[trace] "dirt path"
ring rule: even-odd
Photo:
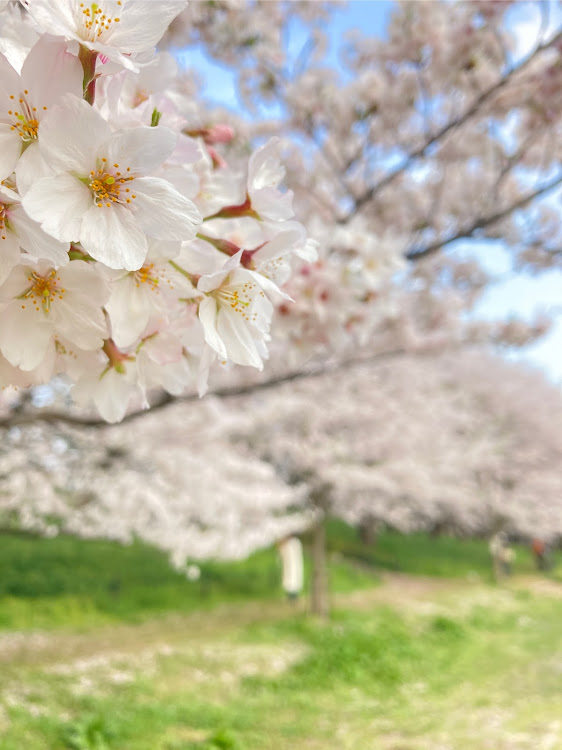
[[[472,591],[482,588],[482,584],[478,582],[472,582],[462,579],[437,578],[433,577],[392,572],[381,572],[380,577],[383,585],[366,590],[361,590],[344,595],[335,597],[336,604],[340,606],[349,606],[362,609],[376,603],[392,606],[401,610],[430,611],[446,596],[462,590]]]
[[[103,655],[108,658],[121,658],[127,654],[154,653],[186,643],[199,648],[207,642],[231,638],[251,624],[294,616],[295,612],[305,611],[306,603],[302,602],[297,609],[279,601],[223,605],[208,611],[201,611],[185,615],[174,614],[151,619],[141,623],[110,625],[82,633],[58,631],[50,632],[11,632],[0,634],[0,663],[5,667],[11,665],[53,665],[90,657],[94,654]],[[381,573],[382,585],[333,597],[333,606],[366,609],[379,605],[390,606],[401,610],[424,614],[459,611],[477,604],[493,603],[497,606],[511,601],[514,590],[526,590],[537,596],[562,597],[562,585],[552,580],[530,576],[514,579],[505,587],[495,587],[479,582],[460,579],[443,579],[390,572]]]

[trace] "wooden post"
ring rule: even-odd
[[[310,610],[312,614],[325,618],[329,613],[329,597],[328,574],[326,542],[326,531],[325,516],[323,512],[312,530],[312,539],[311,560],[312,564],[310,594]]]
[[[376,520],[373,516],[367,514],[360,522],[358,526],[358,535],[361,542],[366,546],[373,547],[376,543],[378,535],[382,525],[380,521]]]

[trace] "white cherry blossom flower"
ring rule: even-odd
[[[193,381],[193,373],[188,358],[184,355],[180,339],[171,332],[155,332],[155,334],[147,338],[139,348],[136,357],[139,383],[144,392],[154,388],[163,388],[169,393],[176,395],[181,394],[189,383]]]
[[[100,54],[132,70],[138,69],[130,58],[140,53],[152,49],[157,43],[172,20],[188,6],[186,0],[106,0],[94,2],[71,0],[22,0],[36,23],[42,31],[77,41],[85,47]]]
[[[45,233],[38,224],[30,219],[21,206],[21,197],[14,191],[4,185],[0,185],[0,285],[6,279],[12,268],[20,262],[21,250],[25,250],[31,255],[38,259],[49,260],[54,266],[61,266],[68,262],[69,243],[61,243]]]
[[[44,263],[33,266],[18,265],[0,288],[0,307],[2,318],[0,330],[0,351],[11,364],[24,370],[31,370],[39,366],[50,348],[55,346],[55,338],[59,334],[81,349],[87,350],[101,348],[108,333],[102,308],[109,295],[108,283],[95,267],[83,261],[76,260],[57,270]]]
[[[66,51],[66,43],[59,40],[42,38],[35,45],[25,60],[20,77],[4,56],[0,55],[0,179],[6,179],[14,170],[24,149],[26,153],[26,160],[33,159],[39,135],[40,124],[54,104],[58,102],[65,93],[72,93],[78,96],[82,95],[83,69],[78,59]]]
[[[114,269],[138,270],[144,263],[148,251],[147,236],[162,240],[188,240],[194,237],[200,217],[194,204],[163,179],[145,175],[156,169],[173,151],[176,141],[174,132],[164,127],[138,127],[113,133],[108,123],[87,103],[74,97],[67,97],[51,113],[42,126],[41,154],[54,173],[38,181],[24,196],[24,207],[30,216],[40,223],[45,231],[61,241],[80,242],[85,252]]]
[[[24,62],[30,50],[38,40],[38,36],[27,16],[22,18],[21,10],[16,4],[11,4],[9,0],[3,0],[4,4],[0,11],[0,54],[4,55],[13,67],[20,73]]]
[[[137,381],[137,370],[134,358],[129,359],[120,367],[108,366],[107,359],[100,355],[97,366],[84,373],[73,389],[73,398],[76,403],[84,406],[93,402],[102,418],[111,424],[121,421],[125,415],[131,401],[140,402],[146,407],[146,403],[142,402],[142,393]]]
[[[12,386],[16,388],[27,387],[33,382],[28,373],[25,373],[11,364],[1,353],[0,356],[0,391],[10,386]]]
[[[273,138],[252,154],[249,162],[247,188],[252,208],[262,218],[276,221],[290,219],[293,215],[292,202],[293,194],[290,190],[284,193],[278,190],[278,186],[285,176],[285,169],[281,161],[279,153],[281,143],[279,138]]]
[[[110,299],[106,306],[111,322],[112,338],[121,349],[133,345],[144,332],[152,316],[156,314],[168,317],[179,303],[179,298],[192,297],[197,294],[191,282],[170,264],[170,260],[179,254],[179,243],[158,243],[151,241],[148,255],[144,264],[140,269],[123,274],[113,280]]]
[[[264,343],[269,339],[269,331],[273,310],[273,306],[265,293],[285,297],[275,284],[260,274],[240,267],[241,251],[226,262],[221,271],[201,277],[196,289],[206,295],[199,305],[199,318],[204,328],[206,342],[221,357],[239,364],[252,366],[262,370],[265,351]]]

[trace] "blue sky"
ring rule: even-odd
[[[552,271],[537,277],[510,274],[508,256],[499,243],[481,243],[478,254],[490,270],[501,278],[485,294],[478,307],[479,315],[492,319],[505,317],[510,314],[532,317],[539,312],[554,314],[555,320],[551,333],[532,346],[513,353],[513,358],[521,358],[541,368],[556,382],[562,383],[562,273]],[[366,33],[384,38],[389,17],[395,3],[389,0],[353,0],[335,12],[327,29],[331,41],[330,62],[337,66],[337,50],[348,30],[360,28]],[[212,63],[201,50],[191,48],[179,56],[182,64],[197,71],[205,81],[203,95],[210,101],[240,112],[241,104],[236,93],[232,74],[228,68]],[[525,54],[535,39],[539,21],[538,2],[518,2],[511,12],[510,22],[517,35],[518,46],[515,56]],[[303,38],[302,32],[295,23],[288,38],[289,50],[296,53],[302,48]],[[551,27],[560,23],[562,13],[551,0]]]

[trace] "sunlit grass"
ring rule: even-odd
[[[533,749],[543,747],[551,735],[560,747],[559,697],[561,687],[559,622],[562,616],[562,599],[519,594],[506,588],[496,600],[494,587],[461,582],[445,594],[439,586],[427,600],[433,612],[398,611],[373,601],[369,610],[338,609],[329,622],[322,622],[264,601],[261,615],[241,607],[206,612],[196,631],[194,616],[186,616],[183,631],[163,620],[159,629],[133,643],[128,632],[103,629],[83,637],[82,648],[93,652],[69,658],[62,649],[57,659],[11,663],[0,682],[5,724],[0,733],[1,750],[172,750],[337,749],[423,750],[436,747]]]
[[[2,535],[0,539],[0,629],[17,630],[60,628],[89,628],[113,622],[133,622],[160,614],[208,609],[224,602],[282,599],[280,562],[275,548],[258,552],[247,560],[231,563],[201,562],[201,578],[190,582],[184,574],[174,570],[165,554],[139,543],[124,546],[104,541],[87,541],[64,537],[53,539],[35,539],[14,535]],[[386,570],[430,576],[465,578],[492,581],[492,574],[487,543],[482,540],[459,540],[445,536],[433,537],[422,533],[405,536],[389,531],[379,533],[375,546],[367,547],[359,541],[356,531],[340,522],[332,521],[328,527],[328,541],[330,549],[330,585],[335,593],[375,586],[379,572]],[[516,548],[515,573],[533,573],[533,563],[529,550],[521,545]],[[561,577],[560,566],[549,574],[552,578]]]

